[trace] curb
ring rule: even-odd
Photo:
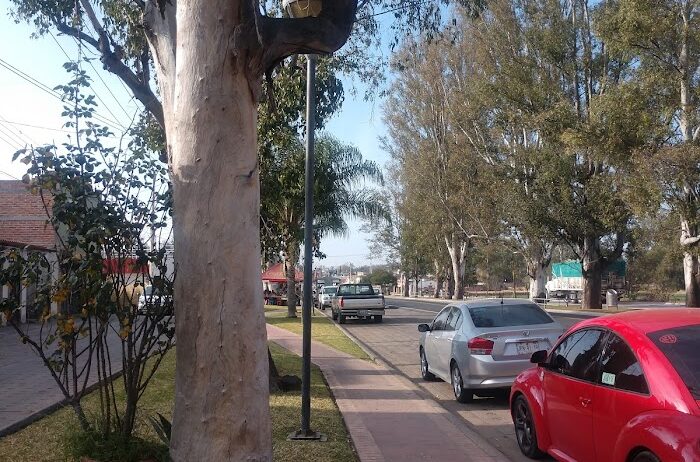
[[[490,443],[479,432],[476,426],[471,423],[460,416],[454,414],[448,409],[427,390],[413,379],[397,368],[391,365],[380,355],[370,347],[365,345],[345,329],[345,327],[335,323],[346,335],[364,351],[370,355],[376,363],[389,370],[393,371],[404,380],[410,383],[416,394],[423,400],[430,400],[446,412],[446,417],[454,423],[460,423],[465,426],[478,438],[482,440],[485,445],[491,448],[506,460],[510,460],[507,455]]]
[[[363,344],[343,326],[337,323],[332,320],[331,316],[327,315],[325,311],[320,311],[322,316],[325,316],[334,325],[339,329],[354,343],[363,351],[369,356],[371,361],[378,362],[375,352],[370,349]]]

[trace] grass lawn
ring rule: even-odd
[[[323,461],[351,462],[357,460],[352,448],[341,416],[318,368],[312,365],[311,405],[312,427],[327,435],[328,442],[291,442],[286,440],[288,434],[298,429],[300,425],[300,392],[276,393],[270,396],[270,406],[272,415],[274,460],[282,462]],[[66,429],[77,427],[77,420],[71,408],[63,408],[16,433],[0,439],[0,462],[46,462],[73,461],[65,455]],[[137,426],[136,435],[144,440],[142,445],[151,448],[150,454],[157,460],[166,460],[167,449],[156,436],[147,419],[158,411],[170,420],[172,416],[174,389],[175,355],[172,350],[162,362],[161,366],[140,402],[140,413]],[[301,358],[274,344],[270,344],[271,351],[280,374],[298,374],[301,369]],[[98,393],[93,393],[83,400],[87,411],[93,413],[99,404]],[[108,462],[126,462],[124,458],[113,458]]]
[[[347,353],[359,359],[372,360],[369,356],[325,315],[317,314],[312,317],[312,339],[343,352]],[[297,318],[287,318],[287,306],[275,306],[267,305],[265,308],[266,321],[270,324],[290,331],[300,335],[302,334],[302,325],[301,310],[299,309]]]

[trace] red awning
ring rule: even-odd
[[[145,274],[149,274],[148,265],[144,265],[138,266],[136,262],[136,258],[130,258],[118,259],[103,259],[103,272],[106,274],[132,274],[136,273]]]
[[[287,282],[287,280],[284,269],[284,263],[279,263],[272,266],[262,273],[262,279],[263,281],[279,283]],[[295,271],[295,281],[299,282],[303,281],[303,271],[297,267]]]

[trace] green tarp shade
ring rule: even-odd
[[[577,261],[568,261],[560,263],[554,263],[552,266],[552,273],[555,278],[570,277],[582,277],[582,270],[581,263]]]
[[[557,278],[562,277],[582,277],[582,269],[580,261],[569,260],[564,262],[552,264],[552,275]],[[626,272],[626,260],[617,260],[608,265],[604,273],[605,274],[613,273],[618,276],[625,276]]]

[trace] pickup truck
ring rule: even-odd
[[[383,295],[375,293],[371,284],[342,284],[338,286],[336,294],[332,301],[332,318],[338,321],[339,324],[343,324],[348,317],[355,317],[363,319],[372,319],[376,322],[381,322],[385,311],[385,304]]]

